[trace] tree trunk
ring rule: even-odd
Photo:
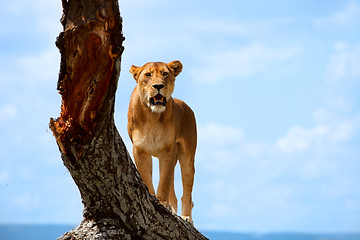
[[[115,95],[120,69],[121,56],[123,49],[122,21],[120,14],[117,0],[62,0],[63,12],[62,22],[64,29],[60,34],[56,42],[61,54],[61,63],[58,84],[58,89],[62,97],[61,113],[59,118],[50,120],[50,126],[60,150],[62,159],[79,189],[84,206],[83,220],[78,227],[67,233],[58,239],[206,239],[197,230],[161,205],[157,199],[149,193],[134,165],[114,124],[114,109]]]

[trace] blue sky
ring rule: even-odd
[[[360,1],[202,1],[126,0],[119,3],[124,23],[125,49],[122,59],[122,69],[116,99],[116,124],[131,153],[131,145],[126,131],[128,102],[135,82],[128,72],[132,64],[140,66],[149,61],[164,61],[181,60],[184,66],[183,72],[177,78],[174,96],[187,102],[195,111],[198,127],[198,141],[194,195],[194,222],[198,229],[267,232],[280,231],[333,232],[360,231],[360,99],[359,94],[360,86]],[[61,29],[61,1],[36,0],[32,1],[17,0],[0,2],[0,126],[0,223],[43,223],[78,224],[81,219],[82,206],[78,191],[62,162],[54,139],[48,127],[49,118],[59,116],[61,99],[56,89],[60,55],[54,43]],[[181,194],[180,174],[176,169],[176,189],[179,199]],[[159,178],[155,173],[154,182]]]

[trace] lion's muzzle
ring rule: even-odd
[[[154,97],[151,97],[150,100],[150,104],[151,106],[160,105],[165,106],[166,104],[166,98],[160,94],[158,94]]]

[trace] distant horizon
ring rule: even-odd
[[[360,233],[341,233],[337,234],[321,233],[282,233],[284,232],[276,233],[245,233],[241,232],[219,231],[209,231],[199,230],[202,234],[212,240],[256,240],[283,240],[284,238],[294,240],[360,240]],[[47,240],[59,237],[72,229],[71,226],[53,225],[0,225],[0,233],[2,237],[2,240],[22,240],[25,238],[31,240]]]
[[[360,236],[360,231],[356,232],[317,232],[295,231],[271,231],[267,232],[253,231],[240,231],[226,230],[200,229],[195,226],[196,229],[201,232],[207,232],[226,233],[230,233],[251,234],[259,235],[276,234],[300,234],[329,235],[327,234],[334,235],[351,234],[358,235]],[[0,223],[0,227],[3,226],[8,226],[29,227],[33,227],[31,226],[39,227],[43,226],[44,227],[67,227],[71,228],[68,230],[70,230],[76,227],[80,224],[80,222],[76,224],[71,224],[41,223]]]

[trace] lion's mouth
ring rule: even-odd
[[[158,94],[154,97],[151,97],[150,100],[150,104],[151,106],[160,105],[165,106],[166,104],[166,98],[160,94]]]

